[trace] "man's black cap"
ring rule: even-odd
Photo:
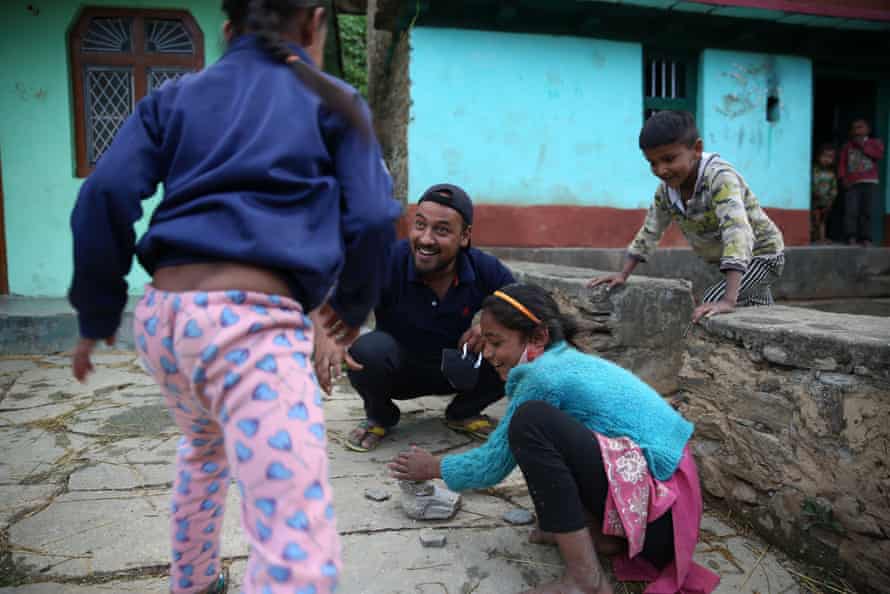
[[[419,204],[425,201],[431,201],[452,208],[461,214],[466,225],[472,225],[473,219],[473,207],[471,199],[464,190],[457,186],[449,184],[438,184],[427,189],[418,201]]]

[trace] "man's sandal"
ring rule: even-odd
[[[376,424],[370,421],[366,420],[360,423],[349,435],[343,444],[350,450],[363,453],[368,452],[376,448],[380,442],[390,431],[384,427]],[[368,446],[362,445],[369,437],[370,439]]]
[[[477,416],[462,420],[445,420],[446,426],[453,430],[470,436],[484,442],[497,426],[497,421],[485,415]]]
[[[206,594],[226,594],[228,590],[228,569],[223,569],[220,573],[217,579],[209,588],[203,592]]]

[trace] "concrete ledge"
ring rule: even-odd
[[[692,293],[688,281],[652,278],[639,276],[633,278],[622,288],[612,291],[603,288],[589,289],[585,284],[593,272],[587,269],[527,262],[505,261],[519,281],[538,284],[551,291],[562,309],[577,316],[585,325],[579,340],[582,346],[634,372],[663,394],[673,393],[678,387],[677,376],[682,363],[683,350],[679,346],[693,309]]]
[[[749,356],[755,361],[761,358],[770,364],[809,370],[854,374],[890,380],[890,319],[825,312],[811,309],[780,306],[739,309],[732,314],[715,317],[705,322],[708,333],[743,345]]]
[[[722,500],[747,520],[762,535],[791,554],[846,574],[848,580],[867,591],[890,592],[890,507],[887,503],[890,490],[890,469],[887,458],[890,433],[890,319],[778,306],[746,309],[709,320],[689,333],[680,379],[681,389],[677,399],[684,415],[696,424],[693,444],[705,492]]]
[[[41,298],[6,296],[0,296],[0,355],[47,354],[71,350],[76,342],[79,334],[74,311],[65,298]],[[132,310],[137,298],[133,297],[127,306],[118,335],[118,348],[133,348],[132,323]]]
[[[890,296],[890,248],[853,248],[837,246],[814,246],[810,247],[789,247],[786,251],[786,264],[783,276],[774,288],[776,299],[823,299]],[[569,248],[484,248],[488,252],[503,259],[540,262],[614,272],[620,270],[623,264],[625,249]],[[700,296],[705,288],[723,279],[716,269],[705,264],[688,248],[667,248],[658,250],[653,258],[637,267],[637,274],[663,278],[682,278],[692,281],[694,295]]]

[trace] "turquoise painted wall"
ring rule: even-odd
[[[701,53],[698,117],[707,151],[717,152],[737,167],[764,206],[809,210],[812,124],[812,64],[805,58],[711,50],[706,50]],[[767,100],[770,93],[778,97],[777,121],[767,121]]]
[[[91,0],[85,3],[62,0],[45,0],[33,3],[40,8],[37,17],[26,11],[26,2],[3,3],[0,13],[0,155],[2,170],[10,291],[15,294],[58,296],[66,294],[72,269],[71,242],[68,219],[82,180],[74,177],[74,152],[71,89],[66,33],[83,4],[153,8],[188,8],[204,33],[206,65],[214,62],[222,52],[221,28],[223,21],[219,0]],[[137,264],[130,279],[132,289],[138,293],[147,278]],[[144,204],[146,213],[138,229],[142,232],[156,200]]]
[[[448,29],[416,28],[411,31],[412,52],[410,66],[412,108],[408,134],[409,154],[409,202],[431,184],[448,181],[462,186],[480,203],[591,205],[641,209],[650,203],[656,184],[638,148],[637,140],[642,120],[642,45],[592,39]]]

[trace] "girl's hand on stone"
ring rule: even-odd
[[[692,317],[692,324],[696,323],[703,318],[708,318],[714,315],[731,312],[735,310],[735,305],[725,300],[721,300],[713,303],[705,303],[695,308]]]
[[[440,459],[423,449],[412,446],[411,450],[402,452],[388,466],[393,477],[400,480],[422,481],[436,478],[440,478]]]

